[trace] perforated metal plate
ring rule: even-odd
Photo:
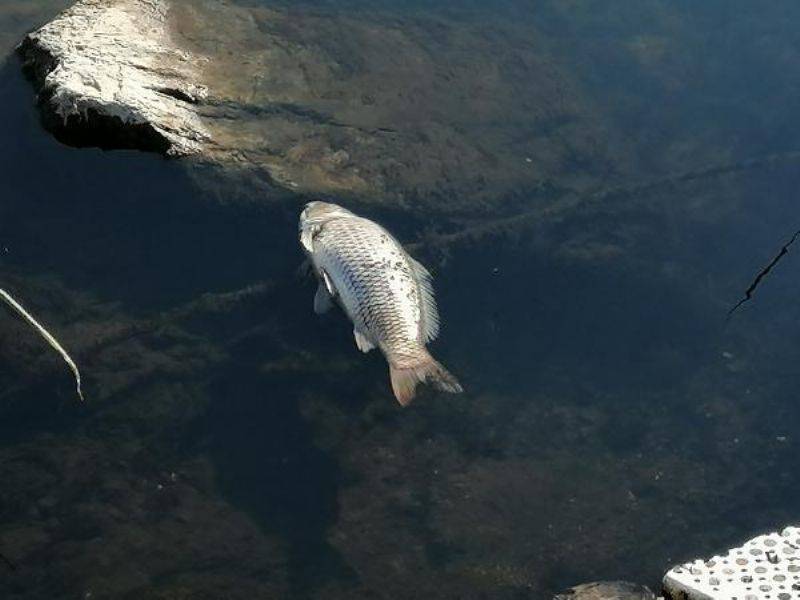
[[[664,590],[676,600],[800,600],[800,527],[788,527],[782,531],[756,537],[740,547],[732,549],[723,555],[714,557],[706,561],[700,560],[676,566],[665,575],[664,580]]]

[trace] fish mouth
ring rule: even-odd
[[[312,201],[305,204],[301,212],[300,217],[300,222],[306,221],[318,210],[318,206],[325,203],[318,201]]]
[[[305,223],[309,221],[315,211],[316,207],[319,203],[319,201],[313,201],[306,203],[301,211],[299,219],[299,229],[302,230]]]

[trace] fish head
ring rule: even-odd
[[[328,221],[335,218],[346,216],[353,216],[351,212],[337,204],[320,201],[313,201],[306,204],[300,216],[299,223],[299,231],[301,244],[309,254],[313,254],[313,237],[324,225]]]
[[[313,201],[306,204],[300,216],[300,227],[302,228],[305,223],[314,223],[321,224],[328,220],[339,216],[352,215],[350,211],[336,204],[320,201]]]

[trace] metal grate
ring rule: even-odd
[[[800,527],[788,527],[782,531],[756,537],[740,547],[732,549],[723,555],[714,557],[706,561],[700,560],[676,566],[664,576],[664,590],[676,600],[796,600],[800,600]]]

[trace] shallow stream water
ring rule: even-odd
[[[302,258],[295,223],[304,198],[264,203],[252,181],[226,195],[211,168],[135,152],[67,148],[41,129],[33,92],[11,51],[15,38],[50,19],[66,2],[0,2],[0,31],[8,57],[0,73],[0,286],[17,295],[58,334],[85,371],[87,403],[77,403],[66,368],[9,312],[0,321],[0,552],[0,597],[18,600],[38,598],[545,598],[570,585],[597,579],[628,579],[656,587],[671,564],[719,551],[763,530],[798,522],[796,458],[800,449],[799,246],[790,251],[730,320],[727,311],[800,225],[797,99],[800,38],[789,26],[800,10],[789,0],[755,10],[749,2],[659,3],[529,2],[372,5],[369,19],[446,19],[495,32],[510,23],[530,29],[562,69],[570,71],[608,145],[604,164],[588,164],[580,155],[563,169],[583,173],[580,185],[557,180],[518,191],[493,214],[446,222],[384,206],[358,208],[398,234],[434,272],[444,330],[432,351],[463,380],[467,392],[457,397],[426,392],[406,411],[394,405],[383,358],[358,353],[341,313],[318,318],[311,310],[315,284],[296,275]],[[364,11],[359,2],[294,4],[322,15]]]

